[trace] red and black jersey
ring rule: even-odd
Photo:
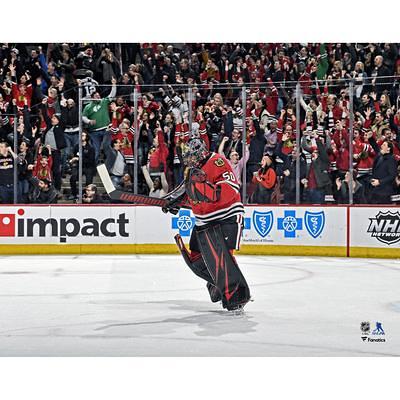
[[[28,105],[29,109],[31,105],[31,100],[33,92],[32,84],[28,84],[28,85],[23,84],[19,85],[14,82],[12,82],[12,96],[14,100],[15,98],[17,102],[16,106],[20,109],[24,109],[24,100],[26,97]]]
[[[222,220],[230,217],[244,214],[244,207],[241,200],[240,193],[240,185],[230,165],[225,157],[216,153],[212,153],[200,170],[205,174],[205,182],[195,182],[192,180],[187,180],[186,185],[186,192],[201,192],[208,201],[196,201],[188,195],[188,199],[196,219],[196,225],[200,226],[218,220]]]

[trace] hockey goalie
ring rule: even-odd
[[[241,310],[250,299],[250,291],[233,254],[233,250],[238,250],[243,226],[244,207],[241,201],[239,190],[240,186],[232,170],[225,157],[208,151],[205,143],[200,139],[195,138],[190,141],[183,150],[183,159],[187,168],[184,182],[168,196],[164,197],[167,201],[162,211],[176,213],[181,204],[189,203],[195,218],[195,226],[191,235],[189,245],[190,251],[187,250],[179,234],[175,236],[175,240],[188,267],[198,276],[207,282],[207,287],[212,302],[222,301],[222,306],[228,310]]]

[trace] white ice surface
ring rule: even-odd
[[[234,315],[222,309],[221,305],[211,303],[204,282],[193,274],[178,256],[6,256],[0,257],[0,356],[371,356],[400,355],[400,260],[290,257],[240,256],[238,262],[249,284],[254,301],[246,306],[244,315]],[[386,343],[368,343],[361,340],[360,321],[380,321],[385,331]]]

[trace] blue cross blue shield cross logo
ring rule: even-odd
[[[282,218],[278,218],[278,230],[283,230],[284,232],[284,237],[287,238],[295,238],[297,230],[302,230],[303,228],[302,223],[302,219],[300,218],[296,218],[296,211],[294,210],[285,210],[284,213],[284,217]]]
[[[273,215],[272,211],[266,212],[253,211],[253,223],[256,230],[258,234],[262,237],[266,237],[271,230],[273,225]]]
[[[325,222],[325,216],[324,211],[316,212],[312,212],[306,211],[304,216],[305,224],[306,228],[308,232],[314,239],[318,237],[322,232],[324,228]]]
[[[193,226],[194,228],[195,222],[195,218],[191,217],[191,213],[190,210],[188,210],[180,209],[178,217],[173,217],[172,220],[172,229],[179,229],[179,234],[183,237],[185,237],[190,236]]]

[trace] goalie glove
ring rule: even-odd
[[[208,203],[217,202],[220,197],[220,186],[214,185],[208,181],[206,175],[204,171],[199,169],[193,168],[190,172],[187,182],[187,194],[193,201],[198,202],[204,202]]]

